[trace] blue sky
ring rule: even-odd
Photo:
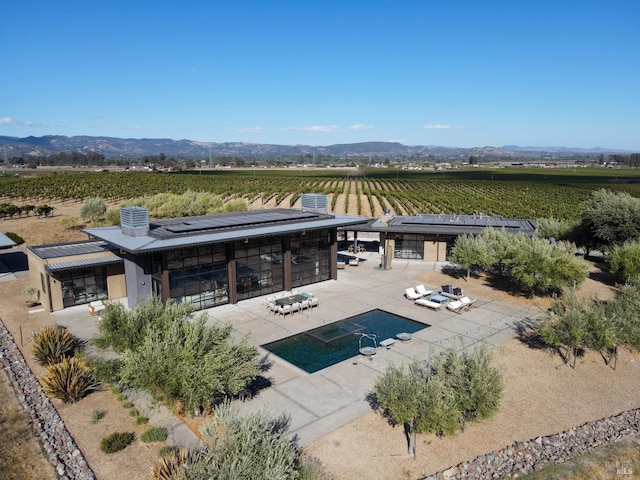
[[[322,145],[368,141],[398,141],[408,145],[481,146],[494,145],[601,147],[640,150],[640,0],[438,1],[241,1],[77,1],[5,0],[0,8],[0,72],[0,135],[16,136],[71,135],[188,139],[207,142],[244,142]]]

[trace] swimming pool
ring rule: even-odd
[[[377,335],[377,343],[388,338],[395,338],[396,334],[403,332],[414,333],[430,326],[381,310],[371,311],[273,342],[263,345],[263,348],[295,365],[309,373],[313,373],[329,366],[359,355],[359,341],[362,333]],[[362,346],[372,346],[372,340],[363,337]]]

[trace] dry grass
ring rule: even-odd
[[[561,365],[560,359],[548,351],[532,348],[514,339],[494,349],[494,359],[505,377],[507,387],[500,412],[490,420],[468,426],[465,432],[454,437],[440,439],[430,435],[420,435],[417,449],[418,459],[410,461],[400,428],[393,428],[377,413],[371,412],[307,447],[309,453],[319,458],[336,479],[387,479],[418,478],[517,441],[558,432],[575,425],[637,407],[640,388],[640,364],[630,352],[622,352],[615,372],[605,365],[600,357],[590,353],[581,358],[575,371]],[[108,456],[99,450],[100,439],[115,431],[135,431],[138,435],[149,426],[136,426],[135,421],[109,391],[99,391],[71,406],[55,402],[65,423],[100,480],[121,479],[123,475],[132,480],[146,478],[159,447],[145,445],[138,441],[120,452]],[[77,216],[80,203],[55,203],[55,216],[47,219],[28,218],[7,221],[2,225],[3,231],[12,231],[22,236],[28,245],[74,240],[86,237],[77,230],[63,230],[59,223],[63,215]],[[0,298],[13,300],[0,302],[0,317],[19,343],[19,326],[26,333],[53,323],[47,312],[28,314],[22,289],[28,281],[0,282]],[[510,292],[484,278],[474,278],[469,284],[435,270],[415,279],[417,283],[439,285],[451,283],[459,284],[472,296],[542,308],[548,307],[548,299],[528,299]],[[22,439],[0,443],[0,461],[14,466],[44,463],[35,448],[34,459],[28,459],[27,443],[35,444],[28,431],[14,423],[21,415],[1,410],[3,419],[12,419],[8,431],[22,432]],[[578,291],[582,299],[596,295],[603,299],[611,297],[615,291],[605,273],[593,264],[590,278]],[[2,478],[50,478],[45,474],[30,474],[28,469],[20,476],[9,476],[1,462]],[[607,455],[629,455],[635,466],[640,467],[636,446],[626,452]],[[39,375],[41,368],[34,362],[27,345],[23,350],[32,369]],[[106,411],[105,419],[91,423],[91,413],[96,410]],[[595,467],[607,472],[611,470],[611,464],[595,462]],[[0,409],[8,404],[0,396]],[[582,478],[598,478],[594,472]],[[614,456],[609,461],[627,461]]]
[[[0,478],[7,480],[55,479],[54,469],[47,461],[37,440],[33,435],[29,421],[22,408],[17,401],[11,384],[4,371],[0,376],[0,439]]]

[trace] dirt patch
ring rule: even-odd
[[[562,431],[576,425],[608,416],[639,406],[637,393],[640,389],[640,355],[625,350],[619,353],[616,371],[607,366],[599,354],[588,352],[579,360],[575,370],[562,364],[561,360],[552,350],[531,348],[516,338],[493,349],[494,361],[505,378],[505,392],[498,415],[489,420],[467,426],[465,432],[452,437],[439,438],[433,435],[419,435],[416,461],[408,458],[406,441],[401,427],[392,427],[379,413],[371,412],[308,446],[309,453],[318,457],[337,480],[356,478],[363,480],[383,478],[419,478],[503,447],[517,440],[525,440]],[[493,281],[483,276],[471,279],[469,283],[454,274],[432,271],[417,279],[429,285],[455,284],[472,296],[533,308],[548,308],[549,298],[531,298],[500,288],[496,289]],[[611,280],[597,264],[590,264],[590,277],[578,289],[578,296],[584,299],[596,296],[602,299],[612,298],[615,293]]]
[[[106,454],[100,450],[100,440],[113,432],[134,432],[137,439],[149,425],[135,425],[135,418],[129,415],[129,409],[125,409],[115,395],[105,388],[89,395],[75,404],[65,404],[53,398],[52,403],[58,411],[67,429],[74,439],[99,480],[120,480],[123,476],[122,472],[127,472],[127,477],[133,479],[144,479],[150,472],[151,466],[161,446],[145,444],[137,440],[121,452]],[[21,291],[28,283],[27,279],[0,282],[0,298],[11,300],[0,302],[0,318],[10,332],[34,374],[41,375],[46,370],[36,362],[31,352],[31,332],[36,332],[55,323],[48,312],[38,311],[41,307],[30,309],[24,303],[25,296]],[[104,412],[104,418],[96,423],[92,423],[91,416],[94,411]],[[28,450],[24,449],[25,464],[38,464],[38,455],[26,459]],[[35,475],[27,478],[48,478]]]
[[[579,360],[575,370],[562,365],[559,357],[546,350],[531,348],[515,339],[494,348],[494,360],[505,377],[506,389],[500,411],[493,419],[468,426],[464,433],[440,439],[432,435],[419,435],[416,461],[409,459],[402,429],[390,426],[378,413],[371,412],[308,446],[308,452],[318,457],[336,479],[418,478],[519,440],[558,432],[575,425],[637,407],[640,388],[640,359],[627,350],[620,353],[615,372],[596,354],[588,353]],[[145,445],[138,441],[121,452],[109,456],[99,450],[100,439],[113,431],[132,431],[139,435],[146,427],[137,426],[113,394],[105,390],[91,395],[74,405],[55,404],[68,429],[99,479],[121,479],[124,471],[130,479],[145,478],[160,446]],[[21,290],[28,284],[26,279],[0,283],[0,297],[7,300],[0,303],[0,316],[20,346],[19,326],[23,331],[23,351],[32,369],[39,373],[42,368],[34,364],[28,345],[30,333],[54,322],[46,312],[29,314]],[[528,298],[484,276],[474,277],[467,283],[460,272],[443,272],[435,270],[415,279],[428,285],[456,284],[471,296],[542,309],[549,308],[549,298]],[[79,202],[55,203],[54,217],[38,219],[34,217],[3,221],[1,229],[20,234],[29,245],[76,240],[86,236],[77,230],[64,230],[59,223],[63,216],[78,216]],[[592,263],[588,279],[578,289],[578,297],[607,299],[614,296],[615,288],[609,276],[597,263]],[[90,423],[93,410],[106,411],[105,419],[98,423]],[[335,211],[344,211],[344,192],[339,199]],[[40,475],[25,478],[47,478]]]

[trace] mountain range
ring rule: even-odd
[[[92,136],[62,136],[48,135],[40,137],[29,136],[24,138],[0,136],[0,151],[4,157],[46,156],[63,152],[99,153],[108,158],[120,157],[131,158],[163,154],[177,159],[219,157],[266,158],[325,158],[329,157],[346,159],[367,157],[376,158],[388,157],[403,158],[466,158],[472,155],[480,159],[487,158],[573,158],[577,156],[610,153],[630,153],[615,149],[593,148],[589,149],[562,147],[522,147],[511,145],[499,147],[482,147],[466,148],[435,146],[409,146],[394,142],[367,142],[321,146],[297,145],[284,145],[232,142],[221,143],[166,139],[140,139]]]

